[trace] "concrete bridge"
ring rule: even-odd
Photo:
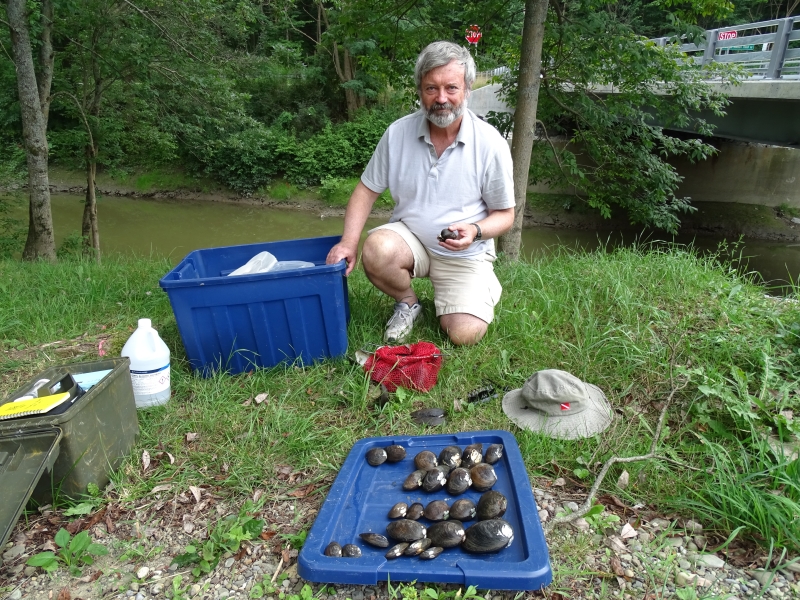
[[[710,81],[710,85],[717,86],[731,99],[724,118],[708,113],[698,115],[715,126],[715,136],[736,140],[793,147],[800,146],[800,17],[791,17],[705,31],[705,44],[682,44],[680,48],[686,56],[686,60],[700,66],[715,62],[737,64],[747,76],[739,85],[732,86]],[[495,97],[499,84],[476,89],[470,98],[470,108],[479,115],[490,111],[509,112],[509,108]],[[599,95],[612,94],[616,91],[612,86],[597,86],[594,91]],[[672,43],[671,38],[658,38],[650,40],[661,47]]]

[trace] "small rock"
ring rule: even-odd
[[[230,592],[226,587],[225,589],[224,587],[219,589],[217,593],[217,597],[221,599],[227,598],[230,594]]]
[[[235,561],[236,560],[232,557],[230,558],[228,558],[225,562],[225,568],[226,568],[230,569],[233,565]]]
[[[667,545],[672,547],[679,548],[683,546],[684,542],[682,538],[680,537],[670,537],[665,540]]]
[[[665,519],[659,518],[655,518],[649,522],[650,528],[661,529],[665,529],[671,526],[671,521]]]
[[[749,573],[754,580],[758,582],[762,587],[766,586],[774,579],[772,571],[760,570],[756,570]]]
[[[145,595],[141,592],[140,592],[136,594],[135,600],[145,600]]]
[[[22,596],[22,592],[18,587],[15,591],[10,594],[9,599],[10,600],[21,600]]]
[[[690,569],[691,567],[691,563],[687,560],[682,558],[678,560],[678,566],[685,571]]]
[[[3,561],[9,561],[21,555],[25,552],[25,546],[21,544],[14,545],[10,549],[3,553]]]
[[[647,533],[649,532],[644,532],[640,531],[638,537],[638,539],[641,543],[646,544],[650,542],[652,538],[651,539],[651,534]]]
[[[193,584],[190,589],[189,592],[190,596],[192,597],[196,596],[200,594],[202,587],[198,584]]]
[[[364,600],[364,594],[362,590],[361,589],[357,589],[353,591],[351,598],[353,600]]]
[[[630,569],[625,569],[624,571],[624,575],[626,578],[633,579],[635,575],[634,571]]]
[[[800,224],[800,218],[794,217],[792,217],[791,220],[791,222],[796,224]]]
[[[725,567],[725,561],[714,554],[704,554],[696,557],[697,562],[704,565],[708,567],[715,568],[719,569]]]
[[[130,583],[130,589],[134,592],[138,592],[139,590],[139,583],[134,581]]]
[[[567,509],[572,513],[574,513],[578,512],[579,508],[578,504],[574,502],[570,501],[565,503],[564,506]]]
[[[586,532],[590,530],[590,525],[585,518],[578,518],[572,523],[573,527],[579,531]]]
[[[693,520],[689,520],[685,522],[684,527],[685,530],[693,534],[700,534],[703,530],[703,525]]]
[[[169,566],[168,570],[171,572],[173,572],[177,571],[178,567],[177,563],[173,563]]]
[[[800,573],[800,561],[796,561],[786,565],[785,568],[787,570],[794,573]]]
[[[158,584],[153,585],[150,591],[155,596],[157,596],[162,593],[164,589],[164,585],[160,583],[156,583]]]
[[[145,566],[144,566],[139,569],[138,569],[136,573],[136,577],[141,580],[142,580],[146,579],[150,572],[149,568]]]
[[[549,514],[547,510],[539,510],[538,513],[540,520],[541,523],[545,523],[549,517]]]
[[[26,568],[25,566],[24,572],[25,576],[29,577],[33,576],[36,570],[36,568],[31,566],[27,566]]]

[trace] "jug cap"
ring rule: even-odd
[[[141,328],[151,328],[152,326],[151,319],[147,318],[142,318],[138,320],[138,327]]]

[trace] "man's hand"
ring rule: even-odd
[[[439,241],[439,245],[448,250],[453,251],[462,251],[470,247],[474,239],[477,234],[477,230],[475,226],[471,224],[462,222],[450,225],[447,229],[457,234],[456,239],[444,239]]]
[[[344,259],[347,265],[345,276],[349,276],[356,264],[358,251],[357,246],[352,246],[343,242],[341,242],[332,247],[326,258],[326,264],[335,264]]]

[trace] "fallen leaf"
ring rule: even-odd
[[[276,535],[276,531],[263,531],[260,535],[261,539],[267,541],[271,539]]]
[[[105,516],[105,520],[107,531],[112,534],[115,530],[115,526],[112,521],[110,514],[107,512]]]
[[[617,487],[622,490],[627,489],[629,482],[629,473],[625,470],[623,470],[618,479],[617,483]]]
[[[95,581],[101,577],[103,571],[97,570],[93,574],[82,577],[77,579],[83,583],[90,583]],[[79,600],[79,598],[74,599]]]
[[[196,503],[198,503],[199,504],[201,499],[202,491],[199,487],[193,486],[189,486],[189,489],[193,495],[195,499]]]
[[[241,405],[246,407],[251,405],[252,399],[248,399],[242,403],[243,404]]]
[[[282,558],[284,563],[284,565],[288,565],[290,560],[290,553],[288,549],[284,549],[281,553]]]
[[[172,485],[170,484],[161,484],[156,486],[151,490],[151,494],[160,493],[158,492],[168,491],[172,489]]]
[[[229,467],[228,463],[223,463],[222,467],[222,471],[225,473],[227,473],[229,469]]]
[[[52,540],[48,540],[43,544],[41,549],[44,551],[48,551],[57,552],[57,548]]]
[[[169,459],[171,465],[175,463],[175,459],[173,455],[168,452],[166,453]]]
[[[106,511],[106,508],[104,508],[100,511],[99,511],[92,516],[85,528],[89,529],[101,521],[105,515]]]
[[[622,528],[620,535],[621,539],[627,539],[636,537],[638,535],[635,529],[627,522]]]
[[[308,388],[307,387],[306,394],[310,396],[311,395],[314,393],[312,388]]]
[[[188,442],[192,442],[196,441],[199,437],[200,433],[187,433],[185,437],[186,441]]]
[[[67,587],[63,587],[58,593],[57,600],[71,600],[71,595],[70,591]]]
[[[209,503],[209,501],[208,500],[204,500],[198,504],[197,503],[193,509],[192,508],[192,513],[197,513],[201,511],[207,507]]]
[[[67,525],[65,529],[72,535],[74,535],[80,531],[81,531],[84,520],[82,519],[77,519]]]
[[[256,395],[254,399],[257,405],[259,405],[264,402],[267,401],[268,397],[268,393],[265,393],[267,392]]]
[[[194,530],[195,526],[193,522],[191,514],[183,514],[183,529],[187,534],[191,534]]]
[[[253,501],[254,503],[258,503],[259,499],[263,496],[264,492],[264,490],[259,488],[254,491],[253,497]]]
[[[566,483],[564,478],[560,477],[553,481],[552,486],[557,487],[561,487],[565,486]]]
[[[290,496],[298,498],[304,498],[314,490],[314,484],[309,484],[308,486],[300,488],[288,494]]]
[[[151,458],[149,452],[145,450],[142,454],[142,459],[143,471],[147,471],[151,463]]]
[[[461,399],[454,399],[453,404],[454,412],[455,412],[459,413],[463,411]]]
[[[621,577],[624,576],[624,570],[622,566],[619,558],[613,555],[610,559],[610,565],[612,570],[614,574]]]

